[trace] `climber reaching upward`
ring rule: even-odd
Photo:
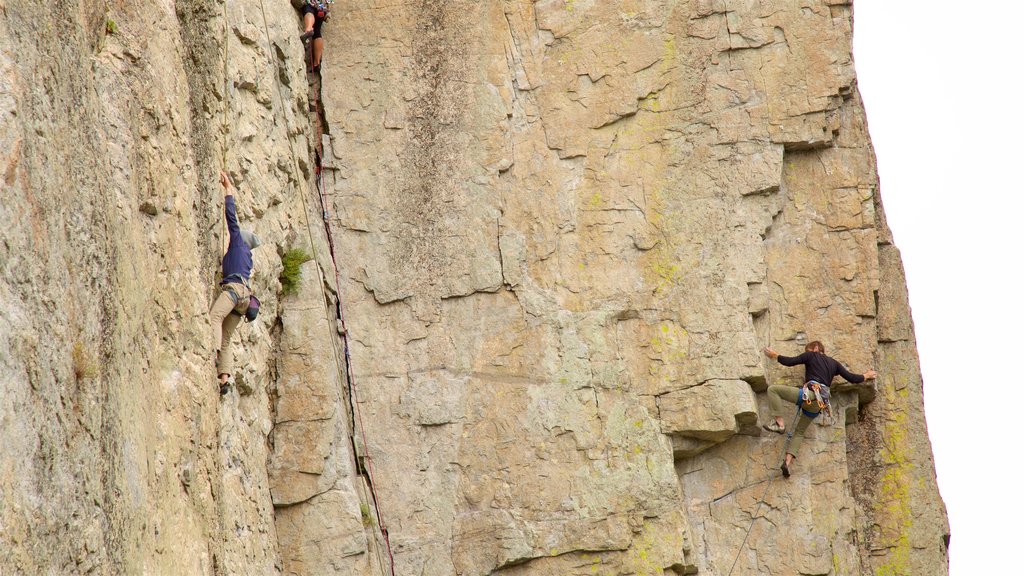
[[[828,403],[830,396],[829,389],[833,379],[837,374],[853,384],[876,378],[877,373],[870,369],[862,375],[852,373],[837,361],[825,354],[825,348],[820,341],[812,341],[806,345],[804,353],[794,357],[781,356],[771,348],[764,348],[765,355],[785,366],[805,365],[804,387],[800,388],[782,385],[773,385],[768,388],[769,403],[774,421],[762,426],[767,430],[781,434],[785,433],[786,429],[783,416],[786,409],[786,403],[800,405],[801,409],[799,418],[781,468],[784,476],[789,477],[790,473],[789,468],[798,453],[802,436],[808,426]]]
[[[303,19],[305,30],[300,37],[304,42],[312,37],[312,45],[311,66],[313,72],[319,72],[324,46],[324,42],[321,31],[322,25],[330,17],[330,8],[334,0],[306,0],[303,9]]]
[[[252,250],[261,245],[258,237],[250,231],[241,229],[238,223],[233,187],[227,175],[221,171],[220,179],[225,195],[225,213],[230,241],[222,262],[222,279],[220,284],[221,292],[210,310],[213,340],[216,351],[216,363],[221,395],[228,391],[228,380],[233,372],[233,356],[228,348],[233,334],[241,319],[250,306],[251,291],[249,281],[253,266]]]

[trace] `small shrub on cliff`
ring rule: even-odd
[[[109,35],[116,34],[118,30],[118,26],[114,20],[108,18],[106,21],[106,33]]]
[[[362,520],[363,525],[367,527],[372,527],[374,524],[374,520],[371,514],[370,509],[367,504],[360,504],[360,509]]]
[[[77,341],[74,345],[72,352],[72,360],[74,372],[76,377],[79,381],[93,378],[98,375],[99,369],[98,363],[95,359],[85,348],[81,341]]]
[[[286,251],[282,258],[283,268],[279,277],[282,287],[282,297],[295,293],[301,280],[301,265],[313,258],[301,248],[294,248]]]

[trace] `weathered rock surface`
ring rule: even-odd
[[[0,432],[6,446],[0,459],[0,554],[3,574],[271,574],[288,566],[295,553],[278,543],[293,533],[276,531],[272,475],[282,467],[267,441],[276,434],[278,383],[293,384],[282,333],[313,332],[317,325],[291,326],[277,298],[281,250],[296,245],[323,244],[323,226],[306,233],[309,158],[306,89],[294,10],[284,2],[266,2],[267,29],[258,3],[111,3],[87,1],[53,3],[44,18],[29,4],[0,4],[0,138],[5,170],[0,207]],[[264,303],[261,318],[239,330],[237,390],[221,401],[214,385],[208,309],[214,296],[223,234],[223,195],[215,179],[226,151],[226,168],[238,184],[239,218],[263,238],[252,284]],[[359,519],[359,506],[340,473],[322,499]],[[319,323],[328,325],[321,290],[306,291],[293,306],[320,310]],[[318,341],[330,350],[329,330]],[[345,514],[331,521],[342,526]]]
[[[29,5],[0,1],[0,439],[0,550],[5,574],[391,574],[420,575],[729,574],[806,574],[945,574],[947,527],[922,416],[922,386],[900,258],[885,225],[873,158],[850,56],[852,8],[848,1],[601,0],[430,0],[339,4],[325,29],[323,180],[341,280],[336,280],[313,181],[309,108],[297,14],[287,0],[145,3],[58,0],[44,19]],[[810,428],[792,479],[778,478],[780,438],[761,434],[768,383],[798,384],[803,372],[766,362],[762,346],[794,354],[815,338],[854,370],[879,369],[878,384],[835,387],[836,425]],[[239,184],[240,217],[262,237],[253,284],[264,303],[259,319],[238,329],[236,387],[222,401],[215,390],[208,317],[223,242],[221,192],[214,176],[223,165]],[[295,295],[280,297],[281,254],[295,246],[312,252]],[[352,371],[338,329],[338,295],[345,306]]]
[[[904,286],[892,269],[872,155],[850,58],[851,8],[848,2],[590,1],[489,2],[425,1],[346,10],[329,28],[325,94],[337,235],[348,258],[341,290],[352,311],[353,363],[362,385],[370,453],[383,470],[377,482],[396,548],[397,572],[415,574],[726,573],[738,553],[736,573],[934,573],[946,571],[942,535],[947,531],[924,433],[899,440],[914,445],[896,459],[882,450],[895,405],[868,402],[897,386],[898,370],[918,374],[912,344],[888,355],[889,342],[912,340]],[[763,392],[768,383],[798,383],[803,372],[764,362],[759,349],[767,345],[796,354],[809,338],[820,339],[853,370],[881,369],[879,385],[836,387],[837,425],[809,431],[796,479],[771,485],[747,546],[740,550],[744,533],[776,468],[782,441],[758,435],[757,414],[767,412]],[[891,482],[878,483],[880,466],[914,476],[913,493],[895,493]],[[899,429],[924,429],[919,407],[901,406]],[[874,504],[887,489],[890,505]]]

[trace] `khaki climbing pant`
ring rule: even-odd
[[[221,286],[222,290],[210,311],[212,328],[213,343],[217,352],[217,375],[225,373],[233,375],[233,355],[229,348],[232,336],[248,307],[249,303],[250,290],[240,283],[229,283]],[[238,297],[237,304],[232,298],[228,290],[231,289]]]
[[[782,385],[773,385],[768,387],[768,398],[772,416],[783,417],[794,412],[801,388]],[[816,402],[812,401],[811,404],[802,404],[799,418],[795,425],[795,429],[787,451],[797,457],[804,433],[814,418],[806,415],[804,411],[817,414],[820,410]]]

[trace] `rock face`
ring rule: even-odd
[[[0,2],[0,384],[0,552],[12,573],[371,574],[424,575],[945,574],[948,528],[935,480],[922,410],[922,385],[900,259],[884,220],[873,156],[851,61],[852,5],[840,0],[765,2],[710,0],[425,0],[337,5],[326,32],[321,119],[311,118],[296,11],[284,0],[131,4],[59,0],[49,20],[24,5]],[[263,238],[253,284],[264,303],[259,319],[238,329],[236,386],[222,401],[216,393],[208,319],[224,240],[218,171],[223,165],[239,185],[240,217]],[[790,480],[779,476],[780,438],[762,434],[768,384],[799,384],[803,371],[767,362],[762,346],[795,355],[813,338],[856,372],[877,368],[877,384],[834,386],[835,425],[810,429]],[[293,296],[281,293],[282,256],[293,247],[311,252]],[[323,205],[313,174],[321,146]]]

